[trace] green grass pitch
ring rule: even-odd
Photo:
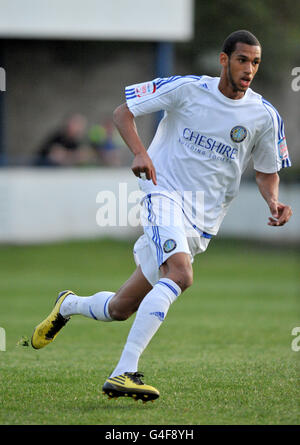
[[[75,315],[55,341],[43,350],[37,351],[29,347],[15,345],[22,336],[31,337],[32,330],[49,312],[59,291],[70,288],[80,295],[90,295],[100,290],[117,290],[135,268],[131,253],[132,243],[112,241],[87,241],[28,247],[2,246],[0,252],[0,289],[1,295],[0,324],[6,331],[7,342],[6,351],[0,353],[0,424],[16,425],[35,424],[161,425],[242,424],[299,424],[297,375],[300,354],[291,350],[293,327],[300,325],[299,312],[299,285],[297,273],[299,258],[295,249],[269,248],[251,244],[217,239],[212,241],[206,253],[197,257],[194,264],[195,283],[171,308],[165,321],[140,359],[140,370],[145,373],[144,381],[160,389],[161,397],[154,403],[144,404],[127,399],[109,400],[101,392],[102,385],[118,360],[133,318],[125,322],[103,323]]]

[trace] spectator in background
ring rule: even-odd
[[[112,119],[106,119],[103,125],[99,124],[93,125],[88,132],[88,140],[91,147],[96,150],[99,160],[102,165],[118,167],[121,166],[122,162],[121,148],[125,146],[125,144],[119,133],[115,127]]]
[[[87,122],[85,117],[80,114],[72,114],[66,121],[61,128],[53,134],[49,136],[39,149],[37,156],[34,162],[34,165],[39,166],[53,167],[64,166],[74,166],[86,162],[88,156],[85,150],[81,148],[86,129]]]

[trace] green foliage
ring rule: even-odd
[[[239,29],[246,29],[252,32],[259,40],[263,49],[263,57],[259,77],[263,80],[274,82],[278,81],[286,71],[290,71],[292,67],[299,65],[300,31],[300,2],[292,0],[256,0],[241,2],[234,0],[219,0],[207,2],[203,0],[195,0],[195,36],[192,42],[178,45],[178,53],[192,62],[192,68],[193,72],[199,71],[198,54],[204,54],[208,51],[215,50],[217,58],[224,40],[230,33]],[[219,74],[215,72],[210,74]]]

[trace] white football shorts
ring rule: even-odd
[[[140,265],[143,273],[152,286],[156,284],[160,278],[160,266],[171,256],[176,253],[181,252],[189,254],[192,262],[196,254],[204,252],[207,248],[210,240],[212,236],[198,229],[186,218],[180,205],[171,199],[161,194],[149,194],[143,200],[141,204],[141,221],[144,230],[144,234],[138,238],[134,246],[133,252],[136,265]]]

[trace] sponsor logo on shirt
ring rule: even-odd
[[[233,127],[230,133],[230,136],[233,141],[239,143],[246,139],[248,133],[246,128],[242,126],[236,126],[234,127]]]
[[[202,151],[204,151],[204,154],[214,152],[219,154],[217,155],[222,155],[225,160],[232,160],[237,159],[238,149],[217,140],[212,137],[208,137],[200,133],[189,128],[184,128],[182,136],[184,136],[178,140],[182,143],[189,142],[189,145],[192,145],[192,150],[196,151],[200,150],[202,155]],[[204,150],[201,151],[201,146]]]
[[[283,160],[287,159],[289,154],[288,153],[288,149],[286,141],[286,139],[284,136],[278,143],[279,156],[281,160]]]
[[[150,82],[143,84],[136,87],[135,90],[137,97],[142,97],[153,94],[156,90],[156,86],[155,82]]]

